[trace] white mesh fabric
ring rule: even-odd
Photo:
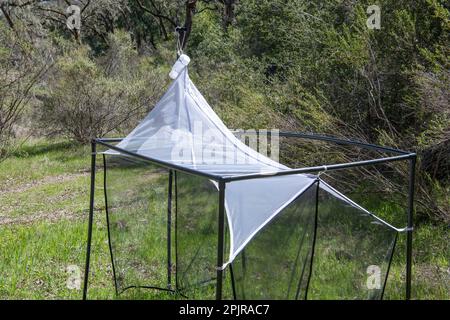
[[[224,124],[209,105],[190,79],[185,68],[153,109],[135,129],[116,146],[122,149],[162,161],[191,169],[224,177],[234,175],[285,170],[289,168],[262,155],[242,143]],[[258,231],[266,225],[270,220],[304,191],[315,182],[316,177],[309,175],[288,175],[283,176],[233,182],[227,184],[225,193],[226,213],[230,228],[230,251],[228,263],[232,261]],[[343,199],[334,189],[328,188],[324,185],[324,190]],[[111,150],[107,153],[116,153]]]

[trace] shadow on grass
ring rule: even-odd
[[[14,157],[23,158],[37,156],[53,152],[68,150],[72,149],[74,146],[78,147],[83,145],[79,143],[72,141],[62,141],[60,142],[56,142],[52,143],[46,142],[41,142],[34,145],[24,145],[19,148],[11,153],[10,155]]]

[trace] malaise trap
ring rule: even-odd
[[[189,57],[182,55],[170,76],[175,79],[165,94],[143,121],[124,139],[99,138],[92,141],[91,196],[84,290],[84,299],[87,295],[91,250],[96,166],[97,156],[102,155],[106,220],[114,283],[117,293],[138,288],[160,290],[168,295],[193,299],[382,299],[397,239],[405,234],[406,254],[405,286],[406,298],[410,298],[415,154],[395,149],[321,135],[287,132],[245,132],[228,130],[189,78],[187,68]],[[406,227],[398,228],[378,214],[377,200],[387,195],[376,188],[378,179],[395,179],[396,171],[391,164],[402,164],[409,175],[403,196],[396,197],[393,190],[386,196],[404,200],[404,206],[398,205],[398,215],[404,219]],[[269,151],[264,155],[249,146],[251,140]],[[350,153],[339,152],[342,161],[329,163],[337,158],[330,145]],[[273,160],[275,142],[279,144],[279,161]],[[361,172],[365,178],[354,178]],[[302,161],[296,161],[300,153]]]

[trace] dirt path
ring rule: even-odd
[[[38,212],[34,214],[29,216],[11,217],[0,217],[0,226],[9,225],[14,225],[18,224],[23,225],[29,224],[40,221],[44,221],[54,222],[58,221],[62,219],[74,219],[81,216],[71,212],[64,210],[53,212]]]
[[[81,214],[65,209],[49,212],[43,211],[31,213],[30,215],[10,217],[7,213],[0,213],[0,226],[21,224],[22,225],[29,224],[40,221],[46,221],[55,222],[62,219],[75,219],[81,217]],[[78,172],[80,173],[67,174],[55,176],[47,176],[42,179],[36,180],[6,189],[0,189],[0,197],[7,195],[11,195],[26,192],[34,188],[51,184],[68,182],[81,177],[87,177],[90,172]]]
[[[7,194],[18,193],[25,192],[33,188],[38,187],[44,185],[56,183],[61,182],[65,182],[73,180],[83,176],[88,176],[90,172],[82,172],[78,173],[70,174],[66,174],[55,176],[47,176],[42,179],[36,180],[16,186],[12,188],[7,188],[7,186],[0,186],[0,196]]]

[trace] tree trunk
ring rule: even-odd
[[[225,31],[233,22],[234,20],[234,11],[236,0],[223,0],[224,7],[223,18],[223,23]]]
[[[160,17],[158,18],[159,22],[160,30],[162,35],[167,42],[168,39],[168,34],[165,26],[164,23],[163,19]]]
[[[184,30],[180,30],[180,34],[181,40],[182,41],[181,46],[182,50],[186,49],[186,45],[192,29],[193,15],[195,11],[196,7],[197,0],[187,0],[186,3],[186,14],[185,23],[183,29]]]

